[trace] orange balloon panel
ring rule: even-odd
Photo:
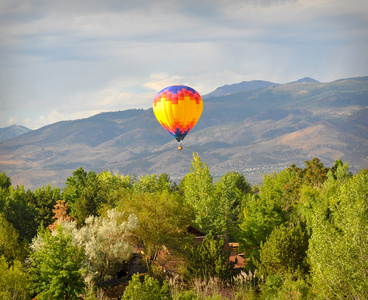
[[[153,102],[153,110],[157,119],[164,128],[180,142],[192,129],[200,118],[203,108],[203,102],[199,93],[190,87],[182,85],[174,85],[176,86],[171,86],[164,89],[157,94]]]

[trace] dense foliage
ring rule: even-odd
[[[280,172],[265,176],[262,185],[252,187],[240,172],[228,172],[215,182],[206,164],[202,162],[198,154],[194,154],[189,171],[179,184],[172,183],[168,175],[122,176],[106,171],[99,174],[79,168],[66,180],[64,189],[48,186],[26,192],[22,186],[12,187],[10,178],[1,173],[0,181],[0,296],[5,299],[74,299],[82,295],[87,299],[102,299],[117,292],[119,284],[131,279],[124,293],[119,291],[123,299],[221,299],[368,299],[368,169],[352,176],[348,171],[348,164],[339,160],[331,167],[326,167],[317,158],[305,162],[304,168],[293,165]],[[235,273],[229,260],[230,250],[224,251],[227,242],[237,242],[246,262],[245,268]],[[207,236],[195,239],[190,228]],[[140,270],[149,274],[145,277],[132,274]]]
[[[229,261],[230,255],[230,249],[224,251],[224,239],[222,238],[218,239],[214,238],[213,234],[210,232],[204,239],[201,243],[192,248],[190,255],[188,270],[189,276],[201,278],[205,280],[209,280],[210,278],[217,277],[225,281],[229,280],[232,274],[228,271],[234,268],[234,262]]]
[[[82,264],[84,254],[80,248],[73,244],[70,234],[67,233],[60,224],[53,233],[47,230],[41,231],[34,240],[32,244],[31,265],[29,269],[29,273],[32,280],[32,287],[34,291],[39,299],[78,299],[79,293],[83,292],[84,284],[82,276],[84,272]]]

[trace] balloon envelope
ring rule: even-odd
[[[199,93],[190,87],[182,85],[173,85],[175,86],[170,86],[160,91],[153,100],[153,110],[157,119],[164,128],[180,142],[182,141],[195,125],[200,118],[203,108],[203,103],[202,98]]]

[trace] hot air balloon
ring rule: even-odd
[[[153,110],[157,119],[164,128],[179,142],[178,149],[182,151],[182,142],[185,137],[192,129],[200,118],[203,108],[203,103],[202,98],[199,93],[190,87],[182,85],[174,85],[165,88],[158,93],[154,99],[153,104]]]

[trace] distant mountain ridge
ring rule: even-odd
[[[320,82],[312,78],[308,77],[303,77],[305,78],[302,78],[296,81],[290,82],[291,83],[312,83],[310,82],[314,83],[318,83]]]
[[[212,97],[216,97],[228,95],[246,91],[261,89],[271,87],[275,87],[281,85],[278,83],[274,83],[269,81],[257,80],[250,81],[245,81],[238,83],[229,85],[225,85],[217,88],[213,91],[203,96],[203,99],[207,99]],[[297,83],[319,83],[319,81],[309,77],[305,77],[296,81],[290,82],[288,84]]]
[[[23,134],[29,132],[33,130],[20,125],[11,125],[11,126],[4,128],[0,128],[0,143],[6,140],[8,140]]]
[[[107,170],[121,174],[160,174],[165,172],[174,180],[180,180],[189,170],[193,152],[198,152],[215,178],[224,174],[228,171],[241,171],[251,183],[262,182],[262,174],[281,170],[294,163],[303,167],[304,161],[317,157],[329,167],[337,158],[349,162],[352,173],[368,166],[368,77],[359,77],[324,83],[309,81],[282,84],[236,92],[226,95],[204,98],[204,109],[200,120],[184,141],[184,150],[176,151],[176,142],[158,123],[151,109],[144,110],[140,109],[102,113],[85,119],[58,122],[0,143],[0,172],[4,171],[11,177],[13,184],[20,184],[28,188],[35,188],[47,184],[63,186],[67,177],[76,169],[82,166],[86,170],[102,171]]]
[[[223,96],[240,92],[251,90],[261,89],[266,88],[272,86],[276,86],[280,84],[269,82],[270,81],[254,80],[252,81],[244,81],[239,83],[228,85],[226,85],[219,87],[212,92],[203,96],[203,99],[207,99],[207,98]]]

